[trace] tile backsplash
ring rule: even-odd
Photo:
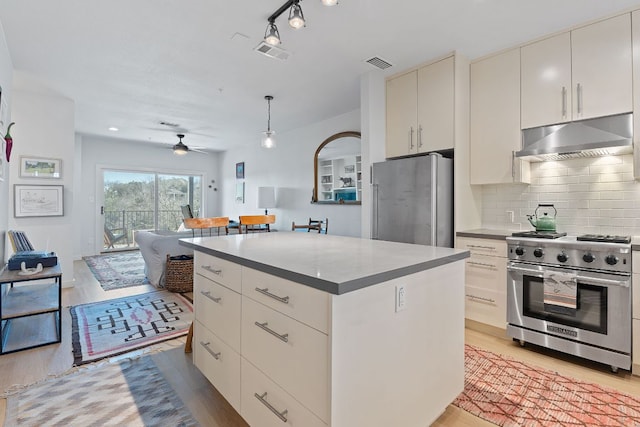
[[[597,234],[640,235],[640,183],[633,180],[633,155],[629,155],[575,159],[562,161],[531,163],[531,184],[514,184],[484,185],[482,193],[482,224],[484,228],[516,230],[533,230],[525,215],[534,213],[538,203],[552,203],[557,210],[556,226],[558,231],[574,235],[590,233]]]

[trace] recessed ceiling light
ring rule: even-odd
[[[112,126],[107,129],[110,131],[116,132],[120,130],[116,127],[115,127]]]

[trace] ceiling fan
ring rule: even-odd
[[[184,155],[191,151],[196,152],[202,153],[203,154],[207,154],[206,152],[201,150],[197,148],[190,148],[182,142],[182,138],[186,137],[185,136],[184,134],[177,134],[178,139],[179,137],[179,142],[172,147],[173,149],[174,154],[179,155]]]

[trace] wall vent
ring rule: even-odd
[[[254,49],[254,50],[266,56],[280,60],[284,60],[288,59],[291,54],[283,49],[270,45],[263,41]]]
[[[390,63],[378,57],[373,57],[365,61],[373,66],[382,70],[386,69],[392,66]]]

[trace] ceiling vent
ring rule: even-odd
[[[160,121],[159,124],[165,126],[169,127],[176,128],[180,125],[179,124],[167,122],[165,121]]]
[[[283,49],[270,45],[263,41],[254,49],[254,50],[266,56],[280,60],[284,60],[288,59],[291,54]]]
[[[392,66],[390,63],[378,57],[373,57],[365,61],[373,66],[382,70],[384,70]]]

